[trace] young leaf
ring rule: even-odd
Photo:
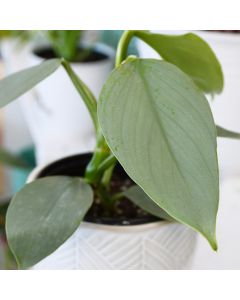
[[[147,212],[155,216],[165,220],[174,221],[174,219],[170,216],[161,208],[150,198],[148,196],[139,186],[135,185],[127,189],[123,194],[135,204]]]
[[[135,34],[159,53],[163,59],[177,66],[191,77],[194,81],[204,92],[213,94],[222,92],[223,87],[223,75],[220,64],[213,51],[205,41],[196,35],[191,33],[180,35],[170,35],[156,34],[145,31],[136,31]]]
[[[20,96],[32,88],[44,79],[50,75],[59,67],[61,63],[61,59],[52,59],[44,62],[39,65],[20,71],[1,80],[0,81],[0,108],[6,105]]]
[[[49,255],[65,242],[74,232],[78,227],[84,216],[90,207],[93,201],[93,194],[89,185],[83,182],[80,178],[76,178],[61,176],[54,176],[37,180],[32,183],[26,185],[12,200],[9,207],[6,218],[6,231],[9,244],[12,251],[21,269],[25,269],[30,267]]]
[[[208,102],[203,93],[199,90],[188,76],[175,66],[163,61],[152,59],[131,59],[121,65],[111,73],[101,92],[98,108],[99,122],[108,145],[127,173],[144,191],[153,201],[175,219],[190,226],[203,234],[209,241],[213,249],[217,249],[215,234],[216,215],[218,207],[219,189],[218,166],[216,148],[216,129]]]
[[[217,131],[217,135],[218,137],[229,138],[236,139],[240,139],[240,133],[235,132],[231,131],[219,126],[216,126]]]

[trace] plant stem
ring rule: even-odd
[[[117,67],[126,59],[127,55],[128,47],[131,40],[134,35],[134,31],[125,31],[122,35],[120,39],[118,44],[116,56],[115,67]]]
[[[98,148],[97,155],[95,155],[96,151],[95,152],[93,158],[92,164],[88,165],[85,178],[87,178],[87,181],[90,182],[94,183],[100,180],[104,172],[107,171],[109,172],[110,168],[116,163],[116,159],[114,155],[111,152],[107,151],[104,152],[99,149]],[[105,181],[105,185],[103,181],[102,182],[103,185],[106,186],[106,182]],[[110,178],[106,181],[109,182]],[[103,157],[105,159],[102,161]],[[105,155],[107,152],[107,156]],[[110,175],[111,177],[111,172]]]
[[[107,190],[109,190],[109,186],[112,176],[113,171],[116,164],[117,163],[113,163],[104,173],[101,180],[101,184],[106,187]]]
[[[102,173],[110,168],[116,161],[116,157],[111,153],[99,166],[97,172],[101,174]]]
[[[109,192],[107,190],[103,185],[99,184],[99,185],[96,190],[96,192],[98,196],[101,200],[101,202],[105,208],[106,211],[109,215],[110,217],[113,208],[113,204],[116,203],[112,201],[112,197],[111,197]]]
[[[97,135],[97,141],[93,156],[86,169],[85,175],[85,179],[90,183],[95,183],[97,182],[99,178],[98,169],[101,164],[111,153],[109,148],[106,143],[104,138],[101,132],[99,131]]]
[[[97,116],[97,102],[94,96],[88,87],[81,80],[76,74],[73,70],[68,62],[64,59],[62,59],[62,65],[66,71],[75,87],[85,103],[87,107],[93,122],[95,128],[96,134],[99,130],[99,126]]]

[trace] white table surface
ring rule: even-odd
[[[218,252],[212,251],[205,239],[199,236],[196,252],[194,257],[192,269],[201,269],[205,270],[216,269],[220,270],[225,269],[231,270],[240,269],[240,176],[225,179],[221,184],[220,189],[220,200],[218,216],[217,227]]]

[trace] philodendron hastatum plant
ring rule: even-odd
[[[74,72],[66,59],[54,59],[12,75],[0,81],[0,104],[4,106],[32,88],[41,81],[63,66],[89,110],[96,132],[96,147],[91,160],[86,169],[84,178],[61,176],[45,177],[28,184],[12,199],[7,214],[6,231],[9,244],[20,268],[29,268],[53,252],[69,238],[76,230],[93,203],[94,195],[98,196],[107,209],[111,210],[115,201],[121,201],[121,197],[127,197],[143,209],[161,218],[184,223],[202,234],[209,242],[213,250],[217,249],[215,232],[219,193],[219,181],[216,138],[218,133],[224,137],[240,138],[238,134],[223,129],[215,125],[209,105],[204,93],[217,94],[223,90],[223,76],[220,64],[210,47],[196,34],[172,35],[155,34],[148,31],[125,31],[120,40],[116,56],[116,66],[107,80],[101,92],[98,103],[88,88]],[[109,185],[114,167],[118,161],[136,184],[117,196],[111,190]],[[139,38],[158,52],[162,59],[142,59],[135,57],[127,57],[128,45],[133,37]]]
[[[92,48],[86,48],[79,50],[79,46],[80,46],[84,31],[82,30],[33,30],[29,31],[25,30],[0,30],[0,39],[12,38],[18,39],[19,43],[19,47],[22,44],[28,43],[38,37],[43,38],[48,41],[56,57],[63,57],[70,61],[81,61],[85,59],[91,52]]]

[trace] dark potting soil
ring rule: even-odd
[[[78,51],[79,53],[79,58],[77,58],[73,61],[71,62],[78,62],[85,63],[101,61],[108,59],[108,56],[105,54],[97,51],[93,49],[89,49],[89,50],[86,55],[85,54],[83,59],[82,56],[82,52],[87,50],[80,47]],[[34,51],[34,54],[44,59],[51,59],[56,58],[56,56],[53,50],[49,48],[43,48]]]
[[[105,208],[98,197],[95,192],[94,201],[92,206],[85,217],[85,221],[93,223],[112,225],[136,225],[159,221],[159,218],[151,215],[140,208],[126,198],[122,198],[118,201],[116,201],[115,205],[110,214]],[[39,174],[39,178],[58,175],[79,177],[83,177],[87,165],[91,158],[92,154],[82,154],[69,157],[56,161],[48,166]],[[119,163],[117,164],[114,170],[110,185],[110,189],[113,194],[122,192],[129,187],[135,184],[126,173]]]

